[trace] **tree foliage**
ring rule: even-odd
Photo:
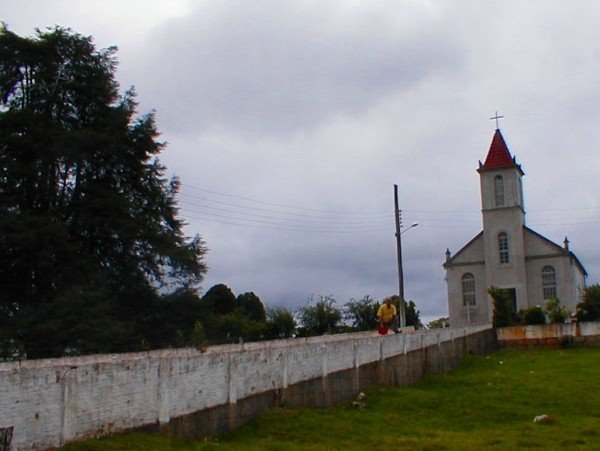
[[[20,37],[3,27],[0,31],[0,237],[0,342],[31,357],[61,355],[71,349],[81,352],[93,352],[142,349],[147,347],[156,311],[164,308],[157,293],[197,288],[206,270],[203,259],[206,249],[200,237],[188,238],[183,235],[183,222],[177,216],[178,179],[165,179],[165,168],[157,158],[162,149],[153,113],[138,117],[133,88],[121,97],[116,79],[116,48],[97,50],[90,38],[59,27],[37,33],[33,38]]]
[[[577,304],[576,316],[578,321],[596,321],[600,320],[600,284],[595,284],[587,287],[583,290],[581,302]]]
[[[492,286],[487,290],[492,298],[494,307],[493,318],[493,324],[495,328],[511,326],[519,324],[520,320],[519,316],[515,310],[507,290]]]
[[[267,339],[275,339],[288,338],[292,337],[296,330],[296,321],[292,312],[286,308],[280,307],[276,307],[266,310],[266,322],[267,324],[265,334]]]
[[[335,299],[331,296],[320,296],[316,303],[311,296],[308,303],[298,311],[300,320],[303,326],[305,335],[312,336],[337,333],[342,317],[342,311],[335,306]],[[310,304],[314,302],[314,306]]]
[[[427,323],[427,329],[431,329],[444,328],[449,326],[449,317],[442,317]]]
[[[545,311],[551,324],[560,323],[564,323],[568,317],[569,313],[567,309],[563,306],[558,298],[555,297],[548,300],[545,307]]]
[[[236,296],[228,286],[224,284],[217,284],[209,289],[202,298],[202,302],[210,313],[218,315],[232,314],[236,307]]]
[[[250,319],[254,321],[262,322],[266,322],[266,314],[264,306],[261,300],[255,293],[251,292],[247,292],[238,296],[236,301],[237,307],[240,311]]]
[[[368,294],[359,300],[352,299],[346,304],[344,312],[344,317],[356,330],[363,331],[373,330],[377,328],[378,324],[377,312],[380,304],[377,300],[372,299]]]
[[[407,326],[413,326],[417,330],[423,328],[423,325],[420,320],[420,313],[417,309],[416,305],[411,299],[406,306],[405,317]]]
[[[539,306],[535,306],[525,310],[520,313],[523,319],[523,322],[527,325],[542,325],[546,323],[546,317],[543,309]]]

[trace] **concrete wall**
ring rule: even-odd
[[[600,322],[584,322],[582,323],[555,324],[520,326],[506,327],[497,329],[497,337],[499,345],[505,347],[557,347],[567,345],[573,343],[581,343],[592,346],[600,346]]]
[[[446,371],[458,365],[464,354],[489,352],[495,345],[495,334],[489,325],[482,325],[382,336],[371,332],[211,347],[204,353],[191,349],[165,350],[148,352],[0,363],[0,431],[12,431],[12,449],[48,448],[83,439],[134,428],[145,428],[185,437],[198,437],[234,428],[266,408],[286,402],[309,406],[327,406],[353,398],[360,390],[373,385],[409,385],[426,373]]]

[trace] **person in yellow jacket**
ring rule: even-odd
[[[380,327],[384,326],[392,330],[396,333],[402,332],[398,328],[398,318],[397,311],[396,307],[392,303],[392,297],[386,297],[384,302],[379,308],[377,314],[378,319]]]

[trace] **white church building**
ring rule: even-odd
[[[448,297],[449,321],[451,326],[491,322],[493,317],[493,302],[487,291],[491,285],[507,290],[517,311],[539,305],[543,307],[548,299],[557,297],[570,312],[574,312],[585,284],[586,272],[580,261],[569,249],[569,242],[565,236],[564,246],[558,245],[526,226],[522,179],[524,172],[509,151],[500,130],[497,128],[484,164],[479,161],[479,169],[483,223],[483,230],[462,248],[453,255],[447,249],[445,263]]]

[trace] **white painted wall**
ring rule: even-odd
[[[371,332],[211,347],[204,353],[191,349],[165,350],[148,352],[0,363],[0,428],[14,427],[12,449],[24,449],[56,447],[72,441],[158,422],[165,423],[171,418],[236,401],[255,394],[281,388],[336,372],[467,336],[490,328],[484,325],[384,336],[379,336]]]

